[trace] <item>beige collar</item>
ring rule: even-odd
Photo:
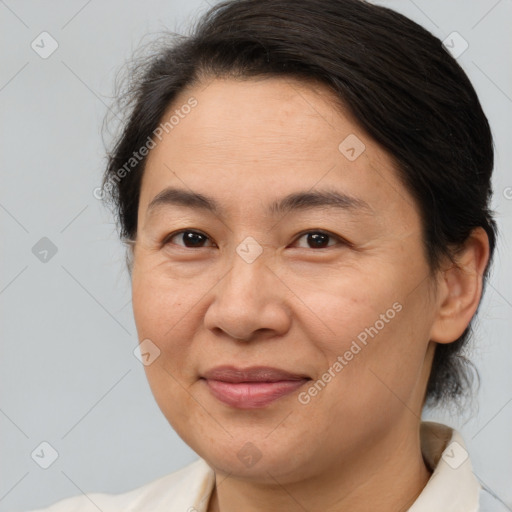
[[[420,428],[421,450],[425,461],[433,472],[428,482],[408,512],[441,512],[445,511],[454,512],[477,512],[479,508],[479,498],[481,486],[473,473],[470,459],[461,436],[457,431],[442,424],[431,422],[422,422]]]

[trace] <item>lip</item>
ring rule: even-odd
[[[310,380],[310,377],[303,374],[297,374],[276,368],[260,366],[241,369],[231,366],[220,366],[205,372],[201,377],[206,383],[213,396],[225,404],[237,408],[248,409],[261,408],[266,406],[278,399],[293,392]]]

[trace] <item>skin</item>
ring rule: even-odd
[[[448,343],[460,336],[476,311],[482,290],[482,276],[489,254],[487,237],[481,227],[476,229],[459,255],[457,267],[447,261],[440,272],[431,278],[423,249],[419,213],[414,200],[399,181],[391,157],[364,132],[324,86],[280,78],[259,80],[211,79],[182,92],[169,109],[169,113],[194,96],[198,103],[149,153],[142,183],[132,270],[133,306],[139,340],[149,339],[160,349],[160,356],[144,370],[161,411],[184,441],[214,468],[217,483],[208,505],[208,512],[300,510],[350,511],[405,511],[418,496],[431,475],[421,456],[419,430],[422,406],[436,342]],[[297,391],[259,409],[235,409],[216,400],[200,376],[206,370],[225,363],[238,366],[266,365],[308,375],[315,382],[348,350],[358,334],[374,324],[396,302],[403,307],[308,404],[299,403]],[[370,213],[322,207],[273,216],[266,214],[267,204],[290,193],[328,188],[366,200]],[[166,205],[148,215],[148,203],[169,185],[213,197],[224,209],[222,215],[176,205]],[[365,151],[352,162],[337,147],[351,133],[365,143]],[[235,249],[248,235],[256,239],[264,252],[250,264]],[[188,248],[182,235],[168,236],[187,227],[206,235],[201,245]],[[302,232],[319,230],[330,232],[325,248],[317,248]],[[248,468],[237,455],[248,441],[260,459]]]

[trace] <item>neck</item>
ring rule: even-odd
[[[403,435],[403,430],[396,429],[370,446],[365,446],[364,453],[358,455],[357,459],[349,462],[338,462],[335,467],[326,468],[323,474],[293,482],[282,483],[275,480],[275,485],[262,484],[216,473],[216,484],[209,503],[208,512],[233,512],[241,510],[245,512],[269,512],[295,509],[364,512],[371,510],[382,512],[394,512],[408,509],[422,491],[432,474],[424,462],[421,451],[418,425],[409,437]]]

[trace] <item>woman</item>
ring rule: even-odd
[[[456,61],[428,31],[393,11],[357,0],[238,0],[217,5],[200,21],[193,34],[160,50],[133,80],[130,116],[108,162],[103,187],[116,212],[122,237],[128,244],[128,263],[132,279],[133,309],[147,377],[156,401],[171,425],[200,458],[183,469],[122,495],[95,494],[66,499],[45,510],[271,511],[276,510],[382,511],[480,511],[485,497],[459,433],[446,426],[421,420],[423,406],[453,402],[470,391],[471,375],[461,355],[482,296],[496,241],[496,227],[490,208],[493,149],[489,126],[472,85]]]

